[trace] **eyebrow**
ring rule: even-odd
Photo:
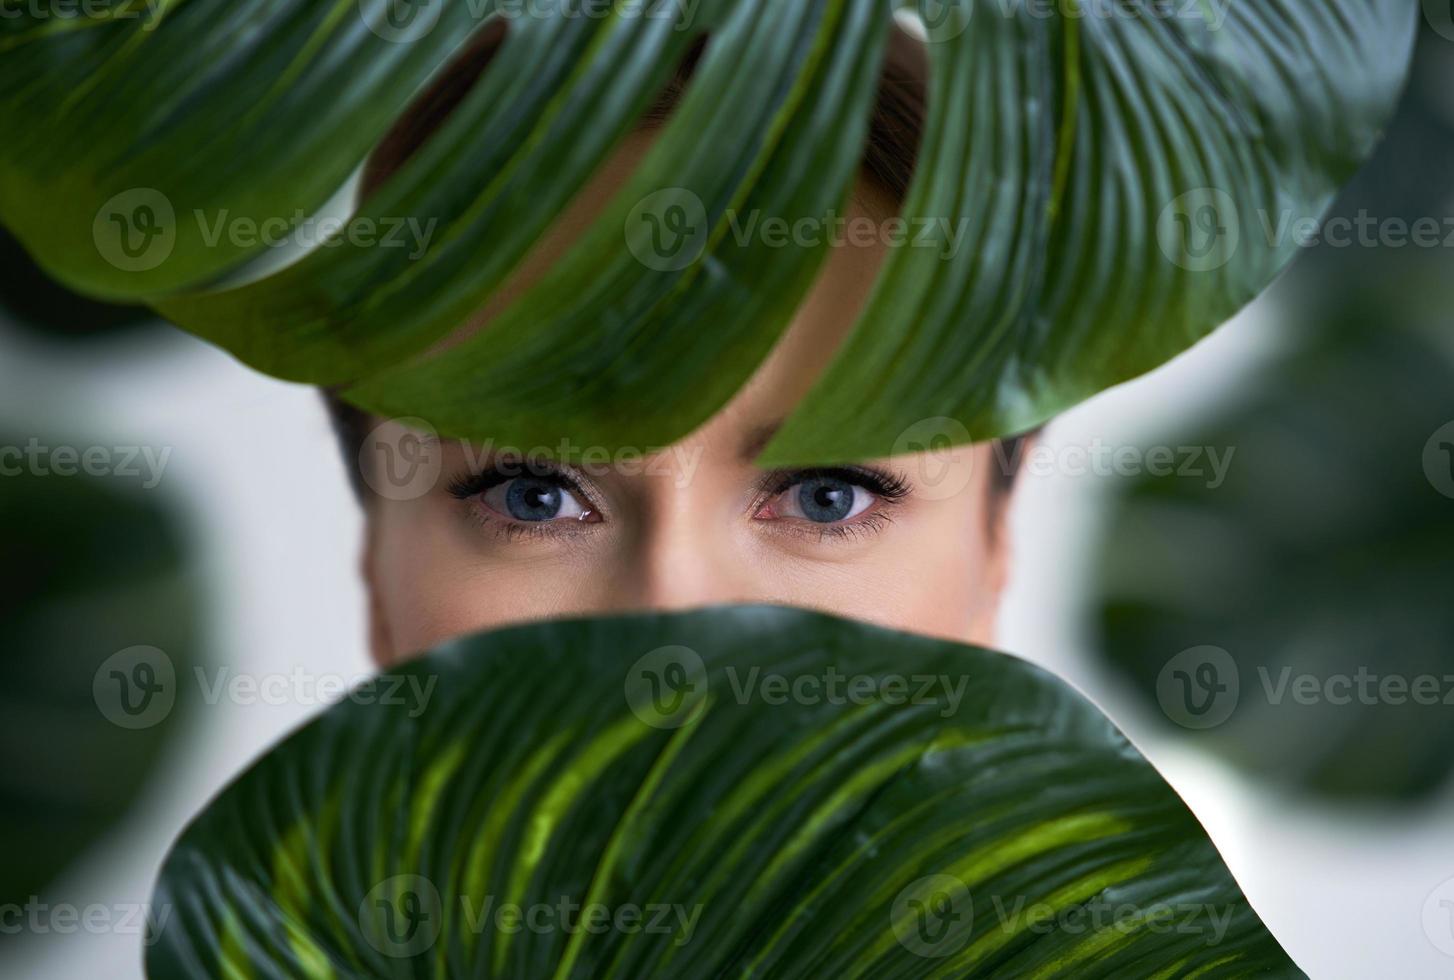
[[[775,436],[783,424],[784,419],[778,419],[752,429],[740,447],[740,455],[744,462],[753,463]]]

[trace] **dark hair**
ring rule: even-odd
[[[902,204],[914,173],[927,110],[927,57],[922,44],[900,31],[892,31],[882,69],[862,163],[863,176]],[[458,107],[501,48],[507,34],[503,20],[490,23],[434,80],[392,127],[366,162],[360,186],[361,200],[371,196],[417,152]],[[331,390],[324,393],[353,484],[363,499],[367,493],[359,468],[359,454],[372,425],[368,414],[344,401]],[[694,45],[643,118],[641,128],[652,129],[665,123],[680,103],[705,48],[705,38]],[[992,490],[1005,494],[1014,484],[1025,436],[1001,440],[996,459],[1006,461],[991,473]]]

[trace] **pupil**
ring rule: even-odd
[[[511,517],[523,521],[547,521],[555,518],[561,509],[562,497],[560,488],[546,481],[536,478],[522,477],[512,481],[507,493],[507,508]]]
[[[817,478],[805,482],[799,490],[799,504],[806,517],[814,522],[831,523],[843,520],[851,511],[854,499],[853,486],[843,480],[828,478]]]

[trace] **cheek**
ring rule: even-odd
[[[376,601],[396,657],[422,652],[454,638],[510,624],[546,618],[562,613],[562,596],[579,595],[578,571],[562,561],[509,560],[487,555],[472,536],[476,530],[429,514],[398,513],[381,517],[375,528],[373,563]]]
[[[976,623],[996,600],[990,572],[993,559],[978,509],[959,501],[943,501],[911,521],[900,521],[881,543],[846,561],[817,564],[795,569],[781,580],[781,591],[772,600],[799,605],[900,630],[964,642],[977,637]]]

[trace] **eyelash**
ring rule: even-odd
[[[451,482],[448,489],[450,495],[466,503],[473,502],[492,489],[521,476],[529,476],[550,481],[577,496],[598,512],[600,508],[594,497],[566,472],[546,463],[504,461],[479,472],[462,475]],[[551,538],[566,534],[582,533],[585,529],[576,522],[566,521],[527,522],[511,520],[488,512],[488,508],[482,505],[470,508],[470,515],[475,523],[510,541],[526,538]]]
[[[769,473],[760,486],[761,503],[805,481],[817,478],[828,478],[840,480],[866,489],[886,501],[897,501],[910,494],[910,487],[904,478],[896,474],[864,467],[844,466]]]
[[[773,498],[799,484],[815,478],[832,478],[869,490],[887,509],[911,494],[910,485],[902,476],[866,467],[842,466],[768,473],[760,483],[750,511],[754,514]],[[579,497],[599,512],[600,508],[593,496],[565,471],[544,463],[505,463],[457,478],[447,487],[450,495],[464,502],[474,501],[490,490],[520,476],[527,475],[552,481]],[[846,539],[879,532],[894,521],[891,514],[880,508],[854,521],[835,524],[804,525],[801,521],[773,521],[787,526],[778,530],[824,540],[831,538]],[[506,540],[528,538],[548,538],[564,534],[580,533],[585,529],[571,522],[522,522],[505,519],[485,512],[486,508],[475,507],[470,509],[473,519]]]
[[[905,478],[897,474],[866,467],[841,466],[771,473],[763,481],[751,510],[755,513],[771,499],[799,484],[815,478],[833,478],[863,488],[874,494],[887,509],[911,494],[911,488]],[[893,523],[893,515],[883,508],[848,522],[833,524],[815,524],[798,521],[776,521],[771,523],[784,525],[779,531],[815,538],[820,541],[832,538],[842,540],[877,533]]]

